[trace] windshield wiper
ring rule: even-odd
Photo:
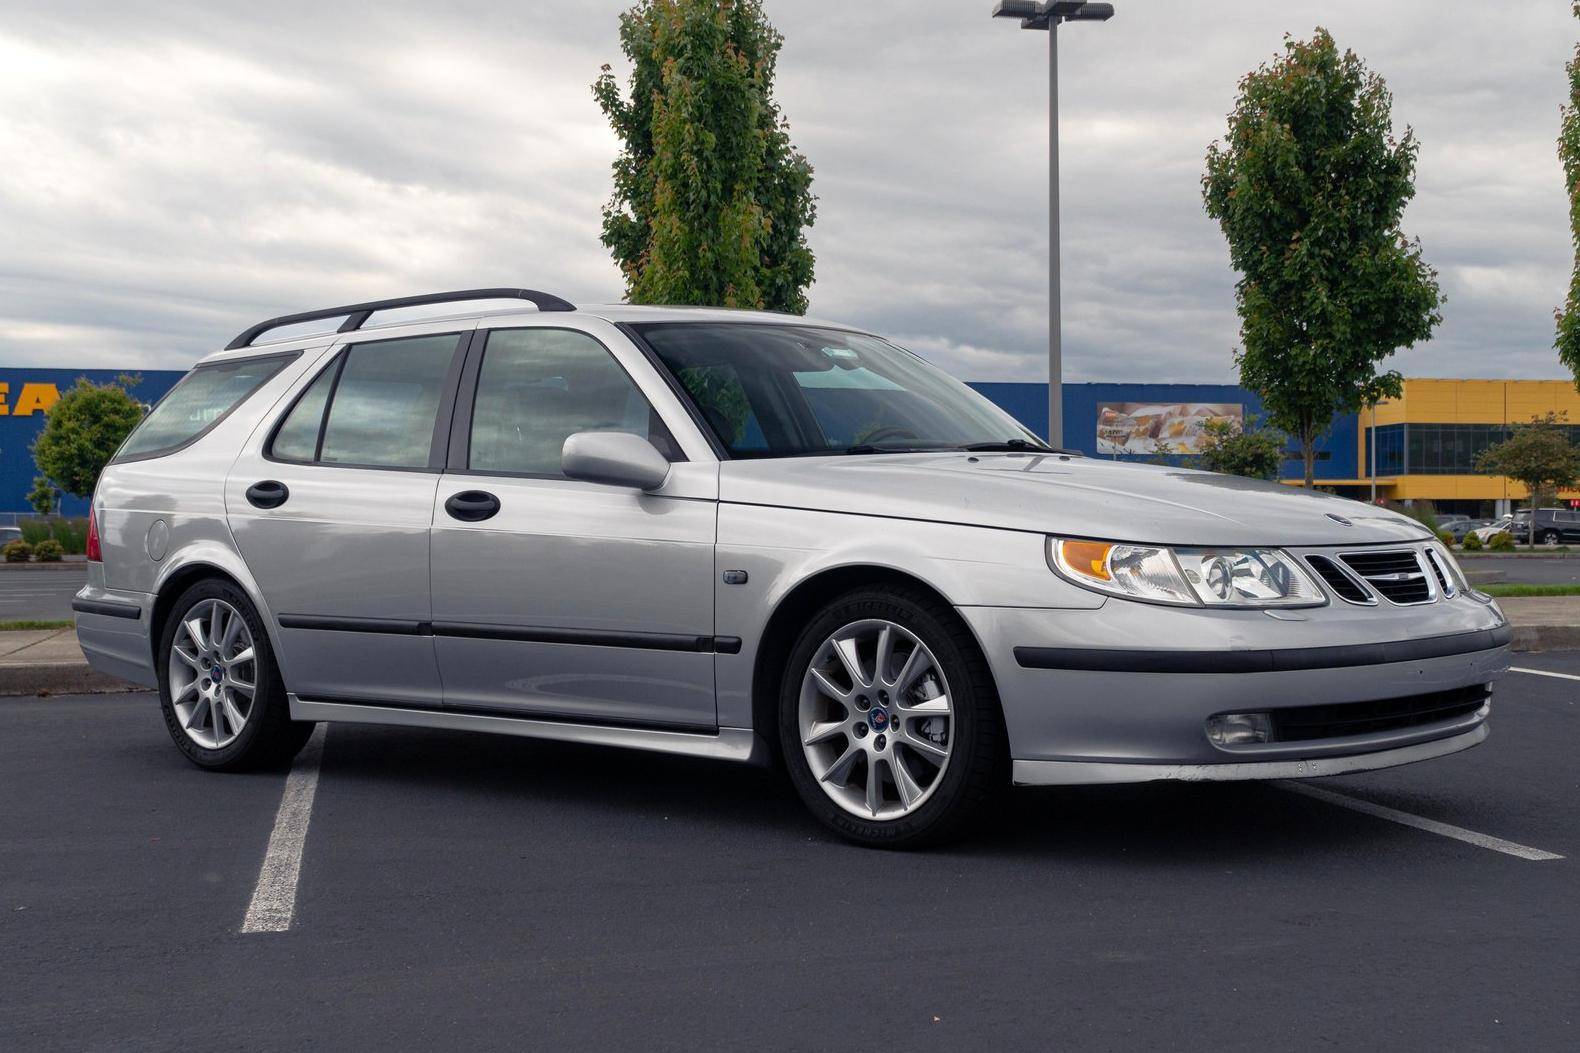
[[[871,444],[862,443],[850,446],[843,452],[852,455],[927,452],[935,452],[937,447],[928,448],[904,446],[878,446]]]
[[[1019,438],[1013,438],[1005,440],[981,442],[962,445],[959,449],[969,452],[1011,452],[1028,451],[1058,453],[1069,452],[1055,449],[1046,445]]]

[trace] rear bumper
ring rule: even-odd
[[[1510,631],[1497,607],[1465,597],[1422,607],[1359,611],[1328,607],[1278,619],[1259,612],[1181,610],[1115,600],[1089,611],[960,607],[988,656],[1003,705],[1016,783],[1036,784],[1303,777],[1392,766],[1468,748],[1484,738],[1490,705],[1364,733],[1227,746],[1216,745],[1207,736],[1207,719],[1223,713],[1266,712],[1304,720],[1293,709],[1413,700],[1491,685],[1507,671]]]
[[[148,594],[105,589],[90,582],[77,592],[72,601],[78,642],[89,664],[94,670],[150,687],[157,686],[157,677],[154,669],[150,633],[154,596]]]

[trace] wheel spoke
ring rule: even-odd
[[[896,755],[889,762],[890,771],[894,778],[903,807],[910,808],[915,801],[920,798],[924,791],[911,774],[902,759]]]
[[[814,722],[803,740],[804,746],[810,746],[833,740],[846,734],[847,724],[843,721]]]
[[[949,756],[948,750],[936,744],[926,737],[913,734],[908,730],[903,733],[902,741],[905,745],[936,765],[941,765]]]
[[[847,780],[851,769],[857,758],[862,755],[861,750],[852,744],[846,750],[820,777],[820,781],[834,785],[843,785]]]
[[[894,627],[886,624],[879,632],[875,649],[873,683],[881,683],[885,681],[887,672],[893,653]]]
[[[210,606],[209,631],[208,637],[211,647],[217,648],[224,632],[226,619],[225,611],[219,604],[215,603]]]
[[[242,619],[236,615],[230,615],[227,619],[223,632],[219,638],[216,647],[221,657],[235,644],[244,627]]]
[[[874,758],[870,758],[867,767],[866,802],[868,810],[875,818],[883,805],[882,784],[880,765],[888,763]]]
[[[178,643],[172,645],[172,652],[195,672],[201,672],[198,656],[186,650]]]
[[[223,700],[221,707],[225,714],[226,720],[230,725],[232,734],[239,733],[245,721],[245,717],[235,705],[233,700],[228,697]]]
[[[810,672],[812,678],[816,683],[821,691],[837,701],[844,703],[849,702],[852,692],[842,689],[836,684],[821,670],[813,668]]]
[[[184,624],[185,630],[192,643],[201,651],[208,649],[207,637],[201,615],[187,618]]]
[[[228,681],[228,686],[234,690],[239,691],[246,695],[249,700],[255,696],[255,687],[254,683],[233,678]]]
[[[236,667],[244,664],[253,661],[255,656],[253,647],[249,644],[225,662],[228,667]]]
[[[926,716],[948,715],[952,712],[947,695],[943,695],[936,698],[918,702],[909,703],[898,707],[904,712],[911,715]]]
[[[834,649],[851,680],[854,688],[869,687],[873,681],[866,678],[861,671],[858,644],[854,638],[845,638],[834,641]]]
[[[211,706],[207,699],[200,698],[193,706],[185,726],[188,730],[195,730],[201,727],[206,710]]]
[[[910,652],[893,682],[894,693],[898,696],[903,694],[909,690],[916,677],[920,675],[931,664],[926,661],[923,649],[919,646],[915,646]]]
[[[172,701],[175,704],[179,704],[190,695],[196,693],[198,689],[198,681],[195,677],[189,681],[178,691],[173,694]]]
[[[224,708],[217,697],[209,702],[209,709],[211,714],[214,739],[216,747],[227,735],[224,726],[225,719]]]

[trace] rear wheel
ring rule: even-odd
[[[158,666],[161,701],[167,727],[178,748],[192,762],[206,769],[233,771],[280,765],[290,760],[305,743],[315,725],[290,720],[288,703],[265,629],[252,603],[240,589],[228,582],[212,578],[193,585],[176,602],[161,634]]]
[[[857,843],[898,848],[938,842],[960,833],[977,809],[1003,784],[1004,732],[991,676],[973,638],[952,609],[917,589],[875,588],[853,592],[830,604],[810,622],[793,649],[781,690],[779,730],[786,766],[802,800],[825,825]]]
[[[1541,536],[1541,543],[1549,545],[1556,545],[1561,541],[1560,534],[1556,531],[1546,531]]]

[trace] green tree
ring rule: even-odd
[[[1571,230],[1575,259],[1566,305],[1556,312],[1557,331],[1555,345],[1561,360],[1571,371],[1580,388],[1580,46],[1577,46],[1574,58],[1567,65],[1570,93],[1569,104],[1562,108],[1562,123],[1558,146],[1569,198]],[[1580,0],[1573,3],[1573,14],[1580,19]]]
[[[1274,479],[1279,475],[1284,457],[1286,436],[1276,430],[1259,428],[1253,420],[1247,429],[1238,421],[1225,418],[1215,418],[1204,422],[1200,450],[1200,464],[1205,470],[1259,479]]]
[[[48,488],[85,498],[91,496],[100,472],[145,412],[141,403],[127,391],[139,381],[137,377],[123,376],[112,382],[98,385],[82,377],[49,410],[44,428],[34,441],[32,450],[40,478],[35,480],[34,494]]]
[[[51,485],[48,479],[42,476],[36,476],[33,481],[33,485],[26,499],[31,507],[40,515],[47,516],[51,514],[58,505],[59,497],[59,491]]]
[[[633,65],[626,97],[608,64],[593,86],[594,96],[624,145],[614,165],[614,193],[604,212],[602,237],[625,276],[631,302],[723,306],[805,313],[815,260],[803,233],[815,218],[811,165],[794,148],[771,90],[782,37],[765,19],[760,0],[643,0],[621,15],[621,49]]]
[[[1242,78],[1225,139],[1209,146],[1202,184],[1206,213],[1219,223],[1240,278],[1236,287],[1242,346],[1235,354],[1243,383],[1261,396],[1270,423],[1293,435],[1301,446],[1306,487],[1313,487],[1316,438],[1328,429],[1334,415],[1401,392],[1401,377],[1396,371],[1379,372],[1380,363],[1400,348],[1428,339],[1441,318],[1436,272],[1423,261],[1419,242],[1405,237],[1400,226],[1403,209],[1413,195],[1417,143],[1409,129],[1397,140],[1392,133],[1392,98],[1384,82],[1351,51],[1340,53],[1331,35],[1320,27],[1309,42],[1286,37],[1284,54]]]
[[[1568,439],[1565,414],[1550,411],[1543,416],[1534,417],[1530,423],[1516,426],[1510,438],[1486,449],[1477,457],[1476,470],[1489,474],[1505,476],[1524,485],[1529,490],[1531,510],[1541,507],[1544,498],[1556,496],[1558,490],[1574,488],[1580,477],[1580,451]],[[1527,543],[1535,544],[1535,514],[1530,517]]]

